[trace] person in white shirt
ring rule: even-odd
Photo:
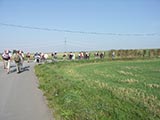
[[[9,75],[10,69],[10,63],[12,54],[11,53],[9,50],[5,50],[3,54],[2,53],[2,57],[4,65],[4,69],[6,69],[6,71]]]

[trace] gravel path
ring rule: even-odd
[[[52,114],[51,113],[48,108],[46,104],[46,102],[43,96],[43,94],[38,88],[38,82],[36,77],[34,73],[34,64],[36,63],[24,63],[24,71],[19,74],[16,73],[16,68],[14,63],[11,64],[11,72],[10,74],[6,74],[6,72],[4,71],[2,62],[0,62],[0,120],[53,120]]]

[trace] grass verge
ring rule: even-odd
[[[126,61],[109,61],[111,62],[96,60],[90,61],[79,61],[51,63],[40,65],[35,66],[36,75],[38,76],[40,83],[39,87],[43,90],[46,97],[49,103],[49,107],[53,109],[56,120],[108,120],[141,119],[145,119],[151,120],[160,119],[160,93],[159,95],[160,87],[160,60],[148,60]]]

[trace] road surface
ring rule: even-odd
[[[38,88],[38,82],[36,77],[34,73],[34,64],[36,63],[25,63],[24,66],[24,71],[19,74],[16,73],[16,68],[14,63],[11,64],[11,73],[9,74],[7,74],[3,68],[3,65],[1,61],[0,63],[0,120],[53,120],[53,116],[52,115],[46,104],[46,101],[44,97],[43,98],[43,94]]]

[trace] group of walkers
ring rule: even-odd
[[[70,60],[75,60],[76,58],[76,54],[73,52],[71,52],[68,54],[65,52],[63,55],[63,60],[66,60],[67,58],[68,55],[68,58]],[[89,52],[79,52],[78,54],[78,58],[79,60],[84,59],[89,59],[90,57],[90,56]]]
[[[10,72],[11,61],[14,61],[16,64],[17,73],[20,73],[22,70],[23,65],[24,57],[23,51],[19,50],[15,51],[15,52],[12,56],[12,52],[8,50],[5,50],[3,54],[2,55],[3,62],[4,68],[6,71],[8,75]]]
[[[34,54],[34,61],[38,63],[42,62],[46,62],[48,58],[48,54],[40,53],[42,52],[38,53],[38,52]]]
[[[3,62],[4,66],[4,68],[8,74],[10,71],[10,67],[11,61],[14,61],[16,65],[17,73],[20,73],[22,71],[24,59],[26,58],[27,62],[29,63],[31,58],[34,59],[34,62],[39,63],[46,62],[49,57],[49,55],[48,54],[40,53],[42,52],[38,53],[38,52],[34,54],[33,53],[33,57],[29,52],[25,54],[27,55],[25,57],[23,51],[19,50],[15,50],[12,52],[9,50],[5,50],[3,54],[2,55]],[[79,60],[86,59],[90,59],[90,53],[88,52],[79,52],[77,55],[73,52],[66,53],[66,52],[62,55],[62,59],[65,60],[73,60],[77,59]],[[100,58],[104,58],[105,54],[104,52],[95,52],[94,55],[95,59]],[[59,61],[58,60],[58,53],[56,52],[52,53],[51,52],[51,57],[53,62]],[[114,58],[114,54],[112,57]]]
[[[94,55],[95,59],[99,58],[102,59],[104,58],[105,54],[105,52],[95,52]]]
[[[78,61],[79,60],[86,59],[86,60],[90,59],[90,55],[92,55],[88,52],[79,52],[77,56]],[[99,58],[102,59],[104,58],[105,54],[104,52],[95,52],[94,54],[94,58],[97,59]],[[76,58],[76,57],[75,53],[71,52],[68,54],[69,61],[70,60],[75,60]],[[64,53],[63,58],[66,57],[67,57],[67,53]]]
[[[24,59],[26,58],[27,62],[29,63],[32,56],[31,55],[29,52],[25,54],[27,55],[25,56],[24,57],[24,52],[21,50],[14,50],[12,53],[10,50],[6,50],[2,53],[2,57],[4,68],[8,74],[10,73],[11,63],[13,60],[16,65],[17,73],[18,73],[22,72]],[[48,58],[48,54],[40,53],[35,53],[33,56],[35,62],[39,63],[42,62],[46,61]]]

